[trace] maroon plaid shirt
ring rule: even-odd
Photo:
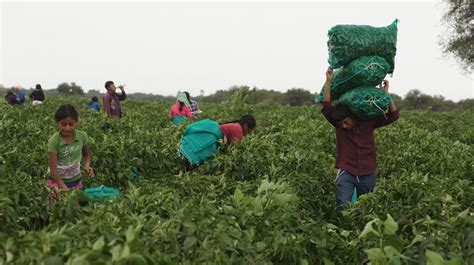
[[[332,108],[330,102],[323,102],[323,108],[321,112],[326,118],[336,129],[336,168],[345,170],[353,175],[361,176],[362,175],[372,174],[376,172],[376,148],[374,134],[374,129],[390,124],[399,118],[399,111],[390,112],[384,116],[384,115],[368,120],[356,120],[354,126],[351,130],[345,130],[337,124],[337,122],[331,118]]]
[[[119,96],[116,92],[112,94],[111,92],[107,91],[103,98],[104,108],[105,111],[109,117],[121,117],[122,115],[121,107],[120,102],[121,101],[126,99],[126,95],[124,91]]]

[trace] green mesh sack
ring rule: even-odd
[[[120,191],[116,189],[109,187],[103,186],[102,184],[102,186],[91,188],[84,189],[84,191],[93,202],[111,202],[115,200],[120,194]]]
[[[382,57],[387,61],[390,66],[388,73],[393,73],[394,69],[394,58],[396,53],[397,31],[397,26],[398,20],[395,20],[392,24],[386,27],[375,27],[363,25],[337,25],[331,28],[328,32],[329,42],[328,40],[329,57],[328,62],[333,69],[348,65],[352,61],[362,56],[368,56],[377,55]]]
[[[358,87],[346,93],[340,97],[339,101],[347,105],[351,110],[354,115],[358,118],[364,120],[373,118],[380,115],[385,114],[388,110],[390,105],[391,99],[391,95],[376,87]]]
[[[363,56],[353,61],[347,66],[334,70],[334,77],[331,83],[331,100],[335,100],[339,99],[341,95],[356,87],[367,86],[375,86],[381,83],[384,79],[390,67],[386,60],[378,56]],[[323,102],[324,84],[319,95],[316,99],[316,103]]]

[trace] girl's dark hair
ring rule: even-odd
[[[340,122],[346,118],[349,117],[349,118],[353,118],[353,115],[349,107],[346,105],[340,102],[333,107],[333,109],[331,115],[332,119],[339,123]]]
[[[71,118],[77,122],[79,118],[79,117],[78,113],[73,105],[69,104],[64,104],[59,107],[55,114],[55,121],[59,123],[61,121],[67,118]]]
[[[246,115],[241,116],[239,120],[230,121],[221,123],[222,124],[235,123],[239,123],[241,126],[246,125],[251,129],[253,130],[256,126],[256,122],[255,118],[251,115],[250,114],[246,114]]]
[[[35,88],[39,90],[42,90],[42,88],[40,84],[36,84],[36,87]]]

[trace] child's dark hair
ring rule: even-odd
[[[59,107],[55,114],[55,121],[59,123],[61,121],[67,118],[71,118],[77,122],[79,118],[79,117],[78,113],[73,105],[69,104],[64,104]]]
[[[115,83],[112,81],[108,81],[105,83],[105,87],[108,91],[110,85],[113,85]]]
[[[94,96],[91,98],[91,102],[98,102],[99,101],[97,96]]]
[[[353,118],[353,115],[350,109],[346,104],[339,102],[333,108],[331,115],[332,119],[339,123],[340,122],[341,122],[346,118]]]
[[[241,126],[246,125],[248,126],[248,128],[253,130],[256,126],[256,122],[255,118],[251,115],[250,114],[246,114],[246,115],[241,116],[239,120],[237,120],[221,123],[222,124],[235,123],[239,123]]]

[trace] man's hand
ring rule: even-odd
[[[326,82],[330,82],[329,83],[332,81],[333,77],[333,70],[330,68],[328,68],[326,72]]]
[[[324,87],[323,102],[330,102],[331,100],[331,85],[333,77],[333,70],[330,68],[328,68],[326,72],[326,81]]]
[[[388,93],[389,87],[389,81],[387,80],[382,80],[384,81],[380,84],[380,88],[385,92]],[[395,112],[397,109],[396,105],[393,99],[393,97],[390,103],[390,112]]]
[[[84,169],[86,173],[89,177],[94,177],[94,172],[93,168],[89,166],[85,166]]]
[[[389,81],[387,80],[383,80],[383,81],[380,85],[380,87],[383,91],[388,93],[389,85]]]

